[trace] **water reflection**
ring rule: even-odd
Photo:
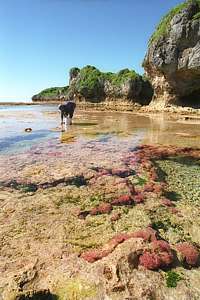
[[[128,141],[133,143],[137,136],[139,136],[138,143],[171,145],[200,147],[200,126],[199,122],[192,123],[190,119],[187,124],[187,122],[178,121],[174,119],[170,119],[166,114],[154,115],[142,115],[131,113],[108,112],[76,111],[73,121],[73,125],[64,127],[60,127],[60,117],[56,106],[36,106],[32,107],[28,107],[23,111],[22,107],[2,109],[1,112],[2,118],[0,118],[0,147],[1,151],[13,150],[20,145],[21,150],[25,147],[29,147],[40,143],[45,139],[57,138],[56,144],[80,143],[80,141],[98,141],[102,143],[124,143]],[[24,134],[24,128],[30,127],[30,122],[33,130],[30,136]]]

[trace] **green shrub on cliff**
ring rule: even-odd
[[[161,37],[166,35],[170,29],[170,23],[174,16],[181,12],[181,10],[182,10],[188,6],[192,2],[198,4],[200,10],[200,0],[189,0],[182,3],[180,4],[170,10],[167,15],[164,16],[161,20],[155,31],[151,37],[149,41],[150,44],[156,41]],[[192,17],[195,19],[200,17],[200,14],[198,13]]]
[[[165,36],[170,28],[170,23],[173,17],[177,14],[183,9],[187,6],[187,3],[183,3],[179,5],[170,10],[167,15],[164,16],[161,20],[155,31],[151,37],[149,43],[151,43],[157,40],[162,36]]]
[[[193,20],[196,20],[200,18],[200,12],[196,13],[193,17]]]
[[[119,86],[125,82],[130,79],[131,80],[135,80],[135,79],[140,76],[133,70],[126,69],[123,69],[116,73],[107,72],[109,73],[102,73],[102,76],[104,80],[108,80],[109,82],[115,86]]]
[[[79,76],[79,80],[77,80],[76,85],[75,87],[78,93],[87,98],[90,98],[100,96],[102,95],[102,90],[101,73],[98,69],[93,66],[89,66],[89,65],[80,70]]]
[[[70,69],[69,73],[70,79],[74,78],[75,77],[79,74],[80,70],[79,68],[75,67],[74,67]]]
[[[75,94],[79,97],[91,102],[99,102],[105,99],[110,93],[114,97],[121,97],[125,95],[128,99],[132,99],[131,81],[138,79],[139,83],[138,86],[142,86],[143,91],[140,92],[142,102],[147,103],[143,101],[143,100],[151,98],[151,94],[149,97],[149,90],[152,95],[152,89],[148,81],[143,79],[142,77],[133,70],[123,69],[116,73],[110,72],[102,72],[94,66],[87,65],[81,69],[76,67],[71,69],[69,75],[70,77],[69,86],[63,87],[56,87],[43,90],[32,98],[35,101],[39,101],[43,98],[44,101],[49,100],[49,101],[59,99],[60,96],[66,96],[66,98],[73,98],[74,94]],[[123,83],[127,83],[125,89],[123,89]],[[137,89],[137,83],[135,86]]]
[[[66,95],[68,91],[68,88],[70,87],[66,86],[64,87],[56,87],[48,88],[44,90],[41,91],[38,95],[38,96],[43,97],[56,97],[60,95]]]
[[[117,73],[107,72],[102,72],[93,66],[88,65],[80,70],[79,74],[79,78],[75,84],[75,90],[84,97],[87,98],[100,98],[103,96],[104,92],[104,85],[105,81],[109,81],[113,86],[119,86],[128,80],[133,80],[140,76],[133,70],[125,69],[122,70]]]

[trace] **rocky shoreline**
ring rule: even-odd
[[[170,108],[170,112],[177,109],[171,108],[174,105],[182,107],[187,106],[196,109],[200,109],[200,92],[199,88],[200,82],[200,49],[199,45],[200,37],[200,0],[188,0],[175,7],[165,16],[161,20],[149,42],[147,52],[143,64],[145,74],[141,76],[133,70],[123,69],[116,73],[108,72],[102,72],[93,66],[88,65],[80,69],[76,67],[72,68],[69,73],[69,85],[62,87],[55,87],[46,89],[31,98],[35,102],[51,102],[55,100],[74,98],[74,94],[77,102],[85,102],[97,104],[107,102],[114,102],[113,106],[125,106],[124,102],[131,102],[133,105],[138,104],[145,107],[149,105],[149,111],[168,111],[168,105]],[[111,105],[106,104],[107,108]],[[113,109],[118,111],[118,108]]]
[[[196,109],[191,107],[185,107],[174,105],[169,105],[165,107],[153,106],[148,105],[146,106],[142,106],[136,103],[130,103],[130,101],[121,101],[115,100],[117,101],[107,101],[99,103],[81,102],[77,102],[77,109],[87,111],[103,111],[131,113],[154,114],[166,113],[174,115],[185,115],[185,116],[189,115],[200,116],[200,109]],[[57,105],[61,103],[61,101],[39,101],[35,102],[0,102],[0,106],[27,106],[48,105]]]

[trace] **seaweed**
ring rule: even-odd
[[[175,288],[176,287],[178,282],[183,279],[182,278],[177,272],[172,271],[168,271],[167,273],[166,271],[166,283],[167,287]]]

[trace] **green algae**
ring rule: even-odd
[[[178,211],[178,213],[173,214],[167,207],[158,207],[154,214],[150,213],[151,220],[154,227],[159,233],[162,238],[167,240],[172,243],[176,243],[182,241],[192,241],[198,243],[200,242],[200,237],[198,230],[200,223],[199,213],[198,212],[200,204],[199,200],[200,198],[200,164],[198,159],[194,159],[191,157],[175,156],[177,157],[170,157],[167,159],[159,160],[155,161],[160,179],[168,184],[163,196],[164,196],[173,201]]]
[[[182,280],[182,277],[176,272],[172,271],[168,271],[167,273],[166,271],[166,283],[167,287],[173,288],[177,287],[177,285],[180,280]]]
[[[71,278],[59,284],[55,290],[56,295],[58,300],[82,300],[90,298],[90,299],[94,298],[97,294],[97,288],[95,284],[91,283],[87,280],[80,278]]]
[[[171,194],[173,200],[180,200],[186,203],[191,203],[198,206],[200,205],[199,198],[200,200],[200,164],[199,160],[183,157],[173,157],[166,160],[161,160],[157,161],[158,165],[164,174],[164,178],[169,186],[167,191],[169,196]]]
[[[148,181],[147,176],[144,176],[147,174],[143,174],[139,176],[138,175],[130,176],[129,175],[129,180],[132,184],[137,185],[141,187],[145,185]]]

